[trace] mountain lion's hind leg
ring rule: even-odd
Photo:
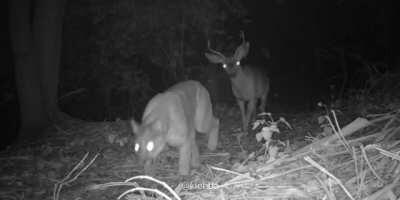
[[[208,149],[212,151],[216,149],[218,141],[219,123],[219,119],[215,118],[213,114],[211,101],[207,90],[203,89],[198,91],[197,102],[196,112],[194,122],[195,120],[195,129],[199,132],[208,134]]]

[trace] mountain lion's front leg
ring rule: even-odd
[[[154,176],[155,174],[154,162],[154,160],[153,159],[149,159],[145,161],[144,166],[145,174],[150,176]]]
[[[191,166],[194,168],[198,168],[200,165],[200,158],[198,146],[196,143],[195,137],[194,136],[191,140]]]
[[[190,165],[190,160],[192,149],[192,145],[191,138],[189,137],[187,137],[187,139],[181,147],[179,147],[179,174],[182,175],[189,175]]]
[[[219,119],[212,116],[212,117],[208,138],[208,144],[207,146],[209,150],[214,151],[216,150],[218,142],[219,126]]]

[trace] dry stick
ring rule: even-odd
[[[227,181],[222,185],[217,185],[215,189],[217,189],[229,186],[229,185],[240,184],[249,183],[255,181],[255,179],[251,177],[246,174],[242,174],[232,171],[215,167],[211,166],[212,169],[218,170],[226,172],[237,175],[236,177],[232,179]],[[250,180],[240,181],[236,181],[241,178],[250,178]]]
[[[355,173],[356,177],[359,177],[359,172],[357,159],[357,155],[356,150],[354,146],[352,146],[352,148],[353,152],[352,152],[354,163],[355,169]],[[356,182],[358,187],[357,188],[359,189],[361,184],[360,185],[360,180],[357,178]],[[359,191],[361,190],[357,190]]]
[[[274,176],[263,177],[258,180],[248,180],[233,182],[228,181],[225,183],[221,185],[216,186],[216,188],[214,189],[224,188],[231,185],[236,185],[245,184],[253,182],[258,182],[263,181],[265,180],[274,178],[288,174],[293,172],[296,171],[309,168],[313,167],[309,165],[308,165],[306,166],[305,166],[290,170],[283,173],[272,175]]]
[[[333,175],[320,165],[309,157],[310,156],[307,156],[303,158],[312,165],[317,168],[321,171],[328,175],[330,177],[337,182],[349,197],[350,198],[353,200],[355,200],[354,198],[342,183],[340,180]]]
[[[365,170],[369,170],[367,169],[366,168],[364,163],[364,159],[361,159],[361,164],[363,172],[366,171],[364,172],[366,173],[361,173],[360,176],[360,180],[362,185],[361,186],[360,194],[361,196],[365,187],[366,189],[365,183],[367,175],[367,171]]]
[[[393,128],[396,128],[397,128],[398,131],[398,128],[400,128],[400,127],[396,127],[392,127],[392,128],[383,129],[382,129],[381,133],[383,133],[375,140],[378,142],[384,142],[385,137],[387,139],[391,138],[386,136],[389,135],[393,130]]]
[[[262,167],[258,169],[257,168],[257,172],[262,171],[266,169],[268,170],[273,167],[276,166],[277,166],[284,162],[291,162],[296,160],[310,153],[311,152],[302,152],[298,154],[293,154],[292,156],[286,155],[273,161]]]
[[[372,120],[370,120],[371,124],[375,124],[380,122],[383,121],[393,118],[393,117],[397,115],[395,114],[384,114],[383,116]]]
[[[387,147],[389,148],[391,148],[395,147],[400,144],[400,140],[396,141],[395,141],[390,144],[391,145]]]
[[[61,191],[62,185],[62,183],[66,181],[71,175],[74,172],[82,165],[84,161],[87,157],[89,153],[86,153],[84,156],[74,167],[62,180],[57,182],[54,186],[53,193],[53,200],[58,200],[60,191]]]
[[[350,184],[351,184],[351,180],[355,180],[354,179],[357,181],[357,185],[358,187],[356,188],[357,196],[358,199],[361,198],[363,191],[364,188],[366,188],[365,183],[365,179],[366,175],[370,170],[367,168],[365,166],[363,157],[361,157],[359,166],[361,171],[358,172],[355,177],[351,178],[351,179],[346,181],[345,185]]]
[[[336,165],[330,168],[331,171],[334,171],[338,169],[339,168],[343,167],[352,163],[353,162],[355,161],[352,160],[348,160],[350,161],[347,161],[338,165]],[[378,156],[373,157],[375,158],[373,158],[369,160],[375,161],[380,159],[384,157],[380,155]]]
[[[389,121],[389,122],[385,124],[385,125],[381,130],[381,131],[385,130],[397,120],[396,116],[394,114],[393,116]]]
[[[386,134],[385,134],[381,137],[385,139],[384,140],[383,142],[387,142],[400,131],[400,127],[395,127],[397,128],[388,129]],[[387,138],[384,138],[385,137]]]
[[[328,199],[337,199],[335,198],[334,198],[334,194],[333,193],[328,187],[326,183],[321,180],[318,176],[314,175],[313,176],[316,180],[317,178],[317,180],[320,184],[328,196],[329,197]]]
[[[350,140],[348,140],[349,144],[360,143],[366,140],[367,140],[378,137],[383,134],[381,132],[377,132],[377,133],[370,135],[368,135],[357,138]]]
[[[379,151],[380,153],[384,155],[393,158],[391,159],[395,159],[399,161],[400,161],[400,156],[388,151],[381,148],[377,145],[375,144],[371,144],[373,145],[368,145],[364,148],[367,149],[375,149]]]
[[[156,189],[146,188],[141,187],[137,187],[126,191],[119,196],[118,195],[118,200],[125,196],[126,194],[135,192],[136,191],[144,191],[153,192],[169,200],[173,200],[172,199],[162,192]]]
[[[131,178],[125,180],[125,182],[129,182],[136,179],[146,179],[157,183],[161,185],[167,189],[175,198],[180,200],[180,197],[176,193],[169,185],[162,181],[156,179],[152,177],[144,175],[140,175],[140,176],[131,177]]]
[[[347,150],[345,150],[343,151],[331,153],[326,153],[322,156],[326,159],[329,157],[341,156],[348,153]],[[333,146],[332,148],[334,148]]]
[[[359,176],[360,176],[359,179],[361,184],[360,187],[358,199],[359,197],[360,199],[363,193],[363,189],[366,188],[365,182],[366,176],[367,173],[363,173],[364,172],[366,168],[365,169],[364,159],[362,159],[360,160],[361,164],[361,167],[362,173],[361,172]]]
[[[231,155],[227,152],[220,152],[218,153],[206,153],[199,156],[202,157],[216,157],[221,156],[221,157],[225,156],[229,156]]]
[[[218,185],[214,188],[217,189],[224,188],[229,186],[232,185],[237,185],[249,183],[254,182],[254,180],[246,180],[244,181],[233,182],[229,183],[225,183],[221,185]]]
[[[362,177],[363,177],[370,171],[368,169],[360,171],[358,176],[355,176],[347,180],[344,184],[345,185],[350,185],[354,183],[355,182],[357,182],[357,179],[362,179]]]
[[[236,183],[242,181],[243,181],[244,178],[248,180],[250,180],[254,181],[255,180],[252,176],[251,178],[248,174],[244,174],[242,175],[238,175],[235,177],[225,182],[224,184]]]
[[[96,159],[99,155],[100,154],[96,154],[92,160],[82,169],[76,174],[78,175],[76,175],[71,179],[65,182],[64,184],[67,184],[71,182],[76,180],[78,176],[86,170]]]
[[[354,121],[342,128],[343,137],[349,136],[357,131],[370,125],[371,125],[371,122],[366,119],[362,118],[358,118],[354,120]],[[306,152],[306,153],[312,149],[318,149],[323,147],[327,144],[331,143],[337,139],[337,135],[332,135],[321,139],[302,148],[294,152],[293,155],[304,153]]]
[[[233,171],[217,167],[209,165],[211,166],[208,166],[212,169],[219,171],[223,171],[224,172],[233,174],[238,176],[242,176],[248,178],[254,179],[254,178],[245,174],[243,174]]]
[[[345,139],[341,131],[340,132],[340,128],[338,125],[336,128],[338,129],[336,130],[334,125],[333,124],[330,118],[326,116],[327,119],[330,125],[334,131],[335,135],[338,137],[340,142],[342,142],[343,146],[345,147],[349,154],[351,154],[350,146],[347,144]]]
[[[307,152],[305,153],[300,154],[302,155],[291,156],[293,157],[288,157],[288,155],[286,155],[274,161],[263,166],[262,166],[255,171],[258,172],[262,172],[264,173],[270,170],[274,169],[278,170],[282,167],[287,167],[282,164],[280,164],[286,162],[287,164],[292,163],[297,160],[303,156],[304,156],[310,153],[311,152]]]
[[[363,141],[378,137],[385,133],[379,132],[376,133],[371,135],[364,136],[359,138],[356,138],[351,140],[347,140],[349,144],[355,145],[354,144],[363,142]],[[341,152],[329,154],[325,154],[325,156],[333,156],[343,154],[344,154],[348,151],[341,151]],[[343,144],[332,144],[327,147],[333,148],[341,146]],[[395,128],[391,128],[390,130],[394,129]],[[400,127],[399,128],[400,130]],[[400,144],[400,141],[399,142]]]
[[[297,168],[289,170],[279,174],[275,174],[270,176],[259,178],[261,179],[258,181],[263,181],[269,179],[275,178],[286,175],[287,174],[289,174],[293,172],[305,169],[312,168],[312,166],[311,165],[307,165],[305,166],[304,166]]]
[[[343,141],[344,144],[347,145],[347,148],[350,149],[350,146],[348,142],[343,135],[343,134],[342,132],[336,116],[336,114],[332,109],[333,117],[334,115],[335,124],[336,124],[339,135]]]
[[[105,189],[109,187],[120,186],[131,186],[138,187],[138,184],[134,182],[135,183],[129,182],[108,182],[110,183],[98,184],[94,184],[87,187],[88,190],[101,190]]]
[[[372,195],[364,199],[365,200],[374,200],[380,198],[386,194],[390,191],[396,186],[400,180],[400,174],[397,174],[396,178],[394,179],[392,183],[386,186],[380,190],[376,192]],[[400,168],[400,166],[399,164],[397,172]]]
[[[363,157],[365,160],[372,173],[373,173],[380,182],[384,183],[384,181],[377,173],[374,169],[372,165],[369,160],[364,147],[361,143],[360,147]]]
[[[59,196],[59,192],[60,193],[63,186],[71,182],[76,180],[78,176],[86,170],[96,159],[99,155],[100,154],[96,154],[92,160],[78,172],[75,176],[70,179],[70,177],[83,163],[86,159],[89,153],[86,153],[85,155],[75,167],[69,172],[67,176],[60,181],[59,181],[55,184],[53,194],[53,198],[54,200],[58,200]]]
[[[203,197],[195,193],[187,192],[183,192],[179,194],[181,194],[181,196],[190,196],[189,198],[187,199],[193,199],[194,198],[195,199],[205,199]],[[193,198],[191,198],[190,197],[191,197]]]

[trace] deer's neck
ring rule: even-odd
[[[251,92],[252,80],[248,75],[243,69],[238,70],[235,76],[230,77],[233,92],[236,97],[246,98],[247,100],[247,96],[252,95],[248,93]]]

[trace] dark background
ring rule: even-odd
[[[244,62],[265,65],[269,72],[271,80],[270,109],[274,112],[304,112],[314,109],[318,100],[326,100],[332,92],[345,99],[348,89],[362,88],[370,75],[365,69],[365,60],[369,63],[381,63],[379,70],[395,72],[399,62],[398,45],[398,8],[393,1],[363,0],[344,1],[338,0],[325,1],[317,0],[301,1],[271,0],[269,1],[241,1],[245,15],[239,18],[230,17],[221,28],[225,32],[218,36],[210,35],[211,40],[217,49],[229,52],[240,42],[239,31],[244,30],[247,39],[251,44],[249,56]],[[124,33],[124,29],[106,29],[116,24],[129,21],[129,17],[117,14],[113,16],[99,14],[108,6],[106,1],[70,1],[67,5],[64,23],[62,63],[60,77],[60,97],[69,92],[83,88],[82,92],[60,99],[61,110],[75,117],[87,120],[113,120],[117,118],[127,119],[132,116],[139,117],[144,106],[151,96],[180,79],[168,77],[168,69],[162,66],[163,61],[155,62],[155,55],[151,52],[138,49],[131,50],[123,43],[130,40],[116,37],[115,41],[123,41],[115,51],[115,46],[102,46],[101,41],[107,41],[109,37]],[[7,6],[1,6],[1,15],[3,27],[1,32],[2,64],[0,79],[0,108],[2,116],[3,145],[15,138],[18,125],[18,107],[8,29],[8,13]],[[198,38],[197,50],[190,56],[185,57],[187,66],[200,66],[189,73],[189,78],[201,80],[210,90],[214,101],[220,103],[226,102],[236,106],[229,87],[229,82],[223,71],[215,65],[210,65],[202,54],[206,49],[206,38]],[[135,89],[134,103],[126,97],[125,86],[130,84],[112,76],[114,72],[119,76],[135,70],[141,74],[134,76],[138,79],[130,85],[140,85]],[[106,85],[113,85],[108,96],[109,102],[104,98]],[[271,59],[266,59],[263,53],[266,48],[270,51]],[[142,46],[147,42],[152,45],[151,40],[140,40]],[[106,54],[99,52],[100,47],[109,50]],[[188,27],[187,38],[191,37],[193,31]],[[105,30],[115,30],[114,33],[101,33]],[[127,34],[128,38],[135,38],[140,36]],[[144,75],[148,83],[142,84]],[[316,52],[320,52],[323,56],[318,57]],[[330,85],[335,85],[334,89],[330,90]],[[107,68],[98,63],[113,67]],[[102,23],[93,23],[98,19]],[[127,52],[127,56],[119,56]],[[341,51],[345,55],[342,60]],[[132,42],[131,46],[138,43]],[[342,62],[346,63],[345,69]],[[95,11],[90,9],[99,8]]]

